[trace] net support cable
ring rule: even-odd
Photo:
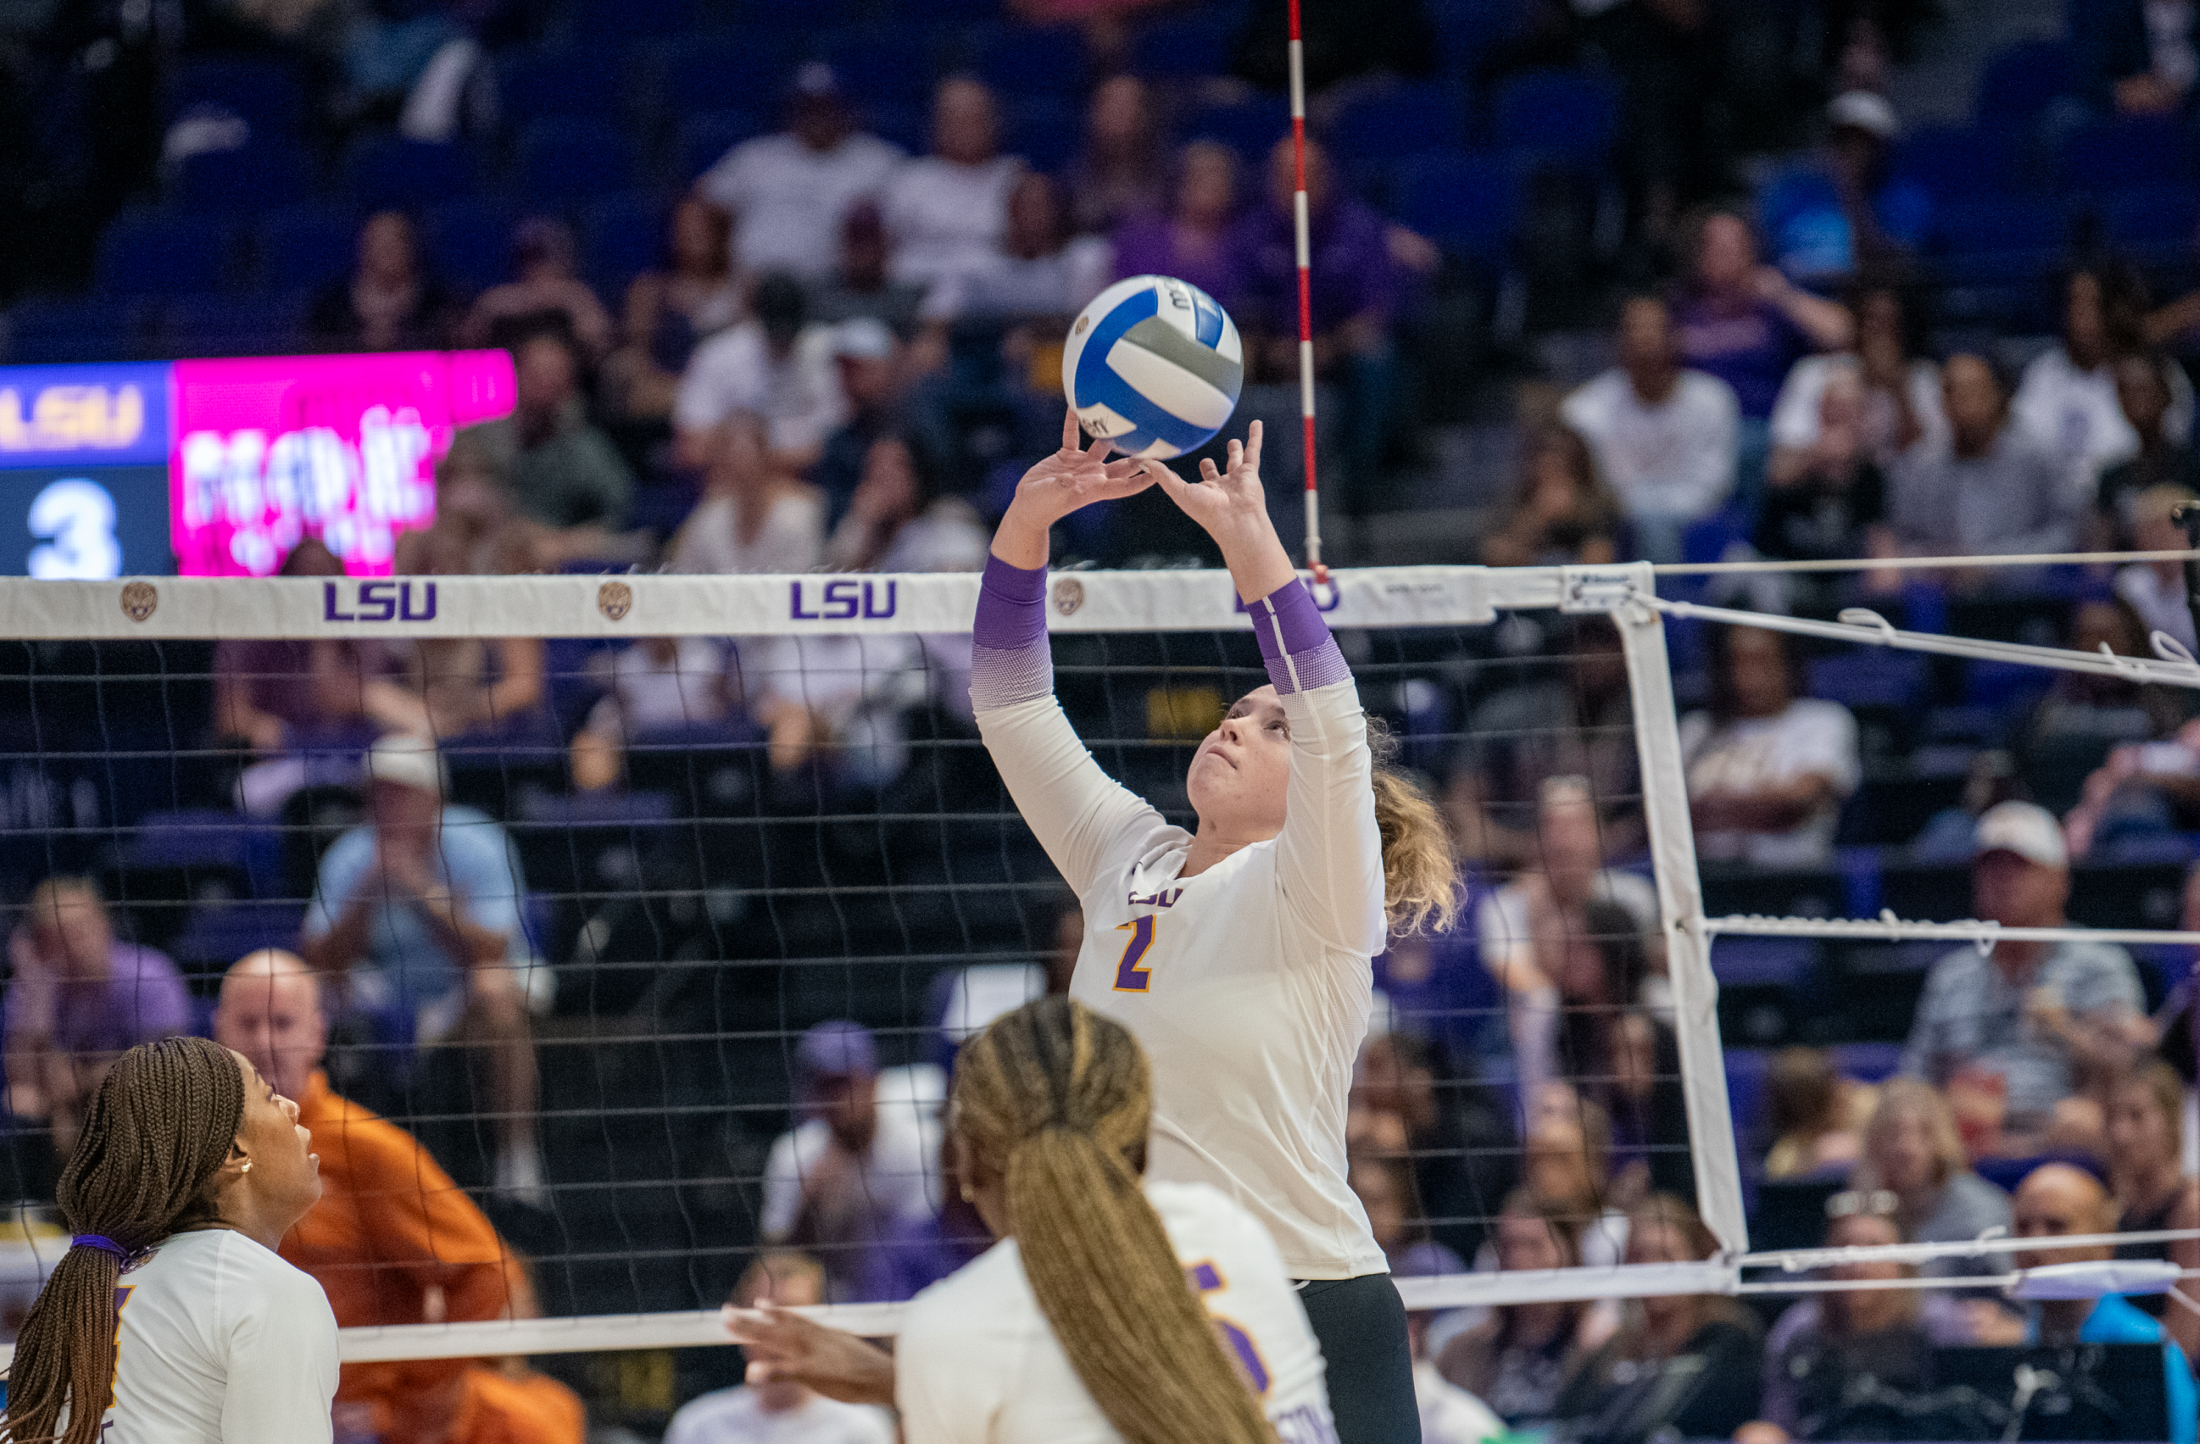
[[[1608,614],[1621,637],[1635,719],[1649,844],[1673,984],[1676,1029],[1700,1211],[1722,1248],[1706,1262],[1400,1279],[1400,1292],[1412,1310],[1513,1303],[1772,1290],[1778,1282],[1742,1281],[1744,1267],[1818,1268],[1854,1251],[1750,1252],[1716,1016],[1717,992],[1708,946],[1718,932],[1877,937],[2022,938],[2060,930],[1995,929],[1992,925],[1703,917],[1662,618],[1687,616],[1850,641],[2200,687],[2200,665],[2157,644],[2159,662],[1898,631],[1870,612],[1829,624],[1659,599],[1648,563],[1592,568],[1401,567],[1340,570],[1319,593],[1331,626],[1341,630],[1485,625],[1512,609]],[[616,638],[968,633],[980,583],[975,574],[854,576],[569,576],[301,579],[130,578],[116,581],[0,580],[0,635],[21,640],[292,639],[373,637]],[[718,1309],[342,1330],[345,1362],[686,1347],[730,1344]],[[1063,633],[1233,631],[1251,627],[1226,571],[1081,572],[1069,569],[1049,578],[1048,626]],[[902,1305],[836,1305],[810,1311],[823,1322],[874,1338],[894,1333]],[[1909,1246],[1922,1259],[2012,1249],[2011,1240]],[[2095,940],[2200,941],[2200,934],[2084,932]],[[2024,1240],[2028,1253],[2078,1245],[2078,1241]]]

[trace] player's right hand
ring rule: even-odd
[[[747,1353],[746,1381],[751,1387],[781,1380],[803,1384],[824,1395],[843,1402],[892,1408],[896,1386],[892,1356],[865,1340],[815,1322],[796,1311],[767,1302],[755,1308],[724,1307],[720,1312],[726,1331]]]
[[[1061,448],[1032,466],[1019,482],[1011,508],[1036,524],[1048,525],[1093,502],[1129,497],[1154,484],[1155,476],[1144,461],[1134,458],[1106,461],[1113,443],[1103,437],[1081,447],[1083,437],[1074,410],[1066,410]]]

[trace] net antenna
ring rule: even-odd
[[[1288,67],[1291,125],[1294,154],[1294,237],[1297,278],[1300,389],[1305,483],[1304,496],[1307,563],[1318,585],[1328,585],[1330,576],[1321,558],[1320,512],[1316,460],[1316,409],[1314,357],[1310,297],[1310,211],[1306,184],[1305,99],[1300,0],[1288,0]]]

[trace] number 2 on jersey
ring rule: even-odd
[[[1120,959],[1113,987],[1116,992],[1148,992],[1150,984],[1150,971],[1141,964],[1153,944],[1156,919],[1153,914],[1148,914],[1119,926],[1114,930],[1131,932],[1131,936]]]

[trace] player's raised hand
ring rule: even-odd
[[[1033,465],[1019,482],[1011,509],[1022,511],[1030,520],[1048,525],[1090,503],[1135,495],[1154,483],[1149,464],[1130,457],[1111,462],[1106,459],[1113,443],[1103,437],[1085,445],[1074,410],[1066,410],[1061,448]]]
[[[754,1309],[729,1305],[720,1311],[723,1324],[734,1340],[744,1346],[747,1358],[746,1382],[752,1386],[783,1380],[803,1384],[828,1397],[848,1403],[893,1406],[895,1379],[892,1357],[871,1343],[820,1324],[796,1312],[767,1302]]]
[[[1252,421],[1245,442],[1233,440],[1227,444],[1226,466],[1218,469],[1212,458],[1200,462],[1200,481],[1190,484],[1160,463],[1148,463],[1149,468],[1158,472],[1162,487],[1181,509],[1221,543],[1227,535],[1270,526],[1259,471],[1263,440],[1262,422]]]

